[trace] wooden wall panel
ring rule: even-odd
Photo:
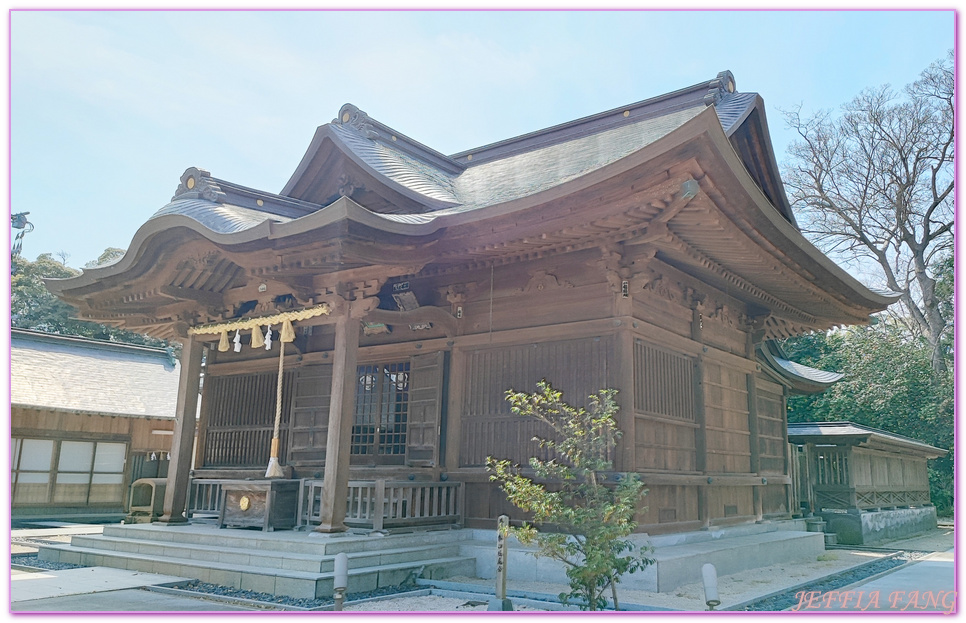
[[[504,396],[508,389],[531,392],[535,391],[537,382],[545,378],[556,388],[564,392],[564,401],[580,406],[586,405],[586,397],[614,384],[616,371],[610,360],[616,349],[613,335],[589,338],[480,349],[467,351],[461,422],[460,465],[464,467],[484,465],[487,455],[524,464],[539,450],[531,439],[535,435],[545,436],[547,429],[542,424],[512,415]]]
[[[705,374],[703,385],[705,392],[705,406],[707,426],[707,471],[713,473],[748,473],[750,469],[750,435],[748,425],[748,394],[746,377],[743,372],[728,368],[706,360],[704,368]]]
[[[674,423],[666,421],[659,421],[649,417],[637,416],[635,428],[636,455],[635,468],[641,471],[693,472],[696,468],[695,433],[696,425],[688,423]]]
[[[684,337],[691,338],[691,311],[689,307],[650,295],[637,295],[634,300],[633,313],[635,317]]]
[[[670,524],[698,520],[698,496],[696,487],[659,485],[645,487],[649,490],[643,501],[643,505],[647,508],[636,515],[636,519],[639,525],[664,524]]]
[[[719,519],[727,519],[733,517],[747,517],[755,514],[751,487],[719,487],[713,486],[708,488],[709,515],[712,520]]]
[[[206,424],[204,446],[199,452],[202,457],[201,465],[206,468],[223,467],[254,468],[266,466],[269,460],[276,408],[277,372],[258,372],[256,373],[206,377],[202,417]],[[286,370],[284,376],[282,415],[282,424],[280,428],[280,457],[286,457],[287,445],[288,421],[295,370]]]
[[[705,315],[702,331],[702,341],[711,346],[739,356],[744,356],[746,352],[746,334],[727,322]]]
[[[785,514],[789,512],[785,485],[768,485],[759,488],[762,501],[762,509],[764,515],[780,514]]]
[[[13,436],[37,438],[86,439],[124,440],[129,442],[130,452],[168,452],[171,448],[172,435],[152,434],[152,431],[174,431],[175,418],[147,418],[77,413],[25,408],[16,406],[11,408],[11,432]]]
[[[783,395],[781,386],[757,378],[757,394],[760,474],[778,475],[783,474],[785,469],[786,433],[787,426],[785,418]]]

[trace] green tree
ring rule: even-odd
[[[932,501],[943,514],[951,511],[953,495],[954,394],[951,370],[938,375],[932,367],[932,347],[925,339],[912,337],[904,327],[886,317],[871,325],[788,339],[783,345],[790,358],[810,366],[841,372],[846,376],[823,393],[790,397],[788,403],[789,422],[850,421],[910,437],[949,451],[948,455],[930,462],[930,485]]]
[[[117,342],[157,347],[167,347],[166,341],[130,331],[76,319],[76,309],[58,299],[48,291],[43,282],[44,278],[67,278],[79,275],[80,271],[65,265],[49,253],[43,253],[32,262],[18,255],[12,257],[11,276],[11,327]]]
[[[113,247],[109,247],[95,260],[91,260],[85,264],[85,268],[93,268],[110,263],[124,255],[126,251],[124,249]]]
[[[602,390],[588,398],[588,408],[576,408],[562,401],[562,393],[543,380],[532,395],[508,390],[506,397],[513,413],[538,419],[548,425],[554,433],[554,438],[534,438],[560,458],[547,461],[532,457],[528,465],[537,479],[553,483],[553,490],[523,474],[520,468],[505,460],[486,459],[491,481],[498,482],[512,504],[532,515],[532,522],[510,530],[523,544],[537,543],[539,554],[564,563],[572,591],[560,594],[561,603],[577,602],[582,609],[597,611],[606,608],[605,592],[610,588],[615,608],[619,609],[616,587],[622,575],[642,569],[654,561],[646,557],[647,552],[625,539],[636,526],[634,516],[646,491],[636,474],[613,474],[611,459],[620,435],[614,417],[619,408],[614,399],[617,390]]]

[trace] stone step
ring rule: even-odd
[[[225,547],[254,551],[259,550],[307,554],[320,556],[333,555],[340,552],[348,553],[409,547],[432,546],[464,540],[471,536],[463,531],[446,528],[399,534],[376,535],[349,533],[329,535],[308,531],[283,530],[271,532],[247,529],[219,529],[211,524],[170,526],[158,524],[104,526],[103,537],[129,538],[171,544],[192,544]]]
[[[333,571],[320,573],[172,557],[58,544],[40,546],[39,556],[43,560],[91,566],[102,566],[197,579],[201,581],[235,588],[308,599],[333,596]],[[437,579],[458,575],[473,575],[475,571],[475,560],[463,557],[446,557],[354,568],[350,560],[348,592],[370,591],[380,587],[396,585],[416,577]]]
[[[831,545],[838,545],[838,538],[837,534],[833,533],[824,533],[825,543],[826,546]]]
[[[155,556],[203,561],[214,561],[239,565],[256,565],[260,567],[322,573],[332,571],[334,567],[334,555],[323,555],[272,551],[261,549],[241,549],[232,547],[152,541],[111,536],[74,536],[70,544],[75,547],[112,551],[136,553]],[[439,544],[348,553],[350,565],[356,567],[364,567],[415,561],[432,558],[454,557],[458,555],[458,543]]]

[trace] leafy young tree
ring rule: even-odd
[[[947,455],[931,462],[929,470],[931,497],[941,515],[951,510],[953,491],[954,396],[951,371],[937,377],[931,366],[932,347],[922,338],[911,337],[904,328],[886,319],[868,327],[852,327],[846,330],[804,336],[787,340],[783,345],[790,358],[808,365],[844,373],[845,377],[823,393],[788,398],[788,418],[790,422],[827,421],[850,421],[910,437],[950,451]]]
[[[130,331],[76,319],[76,310],[50,293],[44,285],[43,278],[66,278],[78,275],[80,271],[65,265],[48,253],[43,253],[32,262],[18,255],[12,257],[11,296],[11,327],[118,342],[157,347],[168,346],[165,341]]]
[[[540,554],[565,563],[571,591],[558,596],[564,604],[574,601],[583,609],[595,611],[606,607],[605,591],[610,588],[615,606],[619,610],[616,587],[621,576],[641,569],[654,562],[625,538],[635,528],[634,516],[640,501],[646,492],[636,475],[621,474],[609,485],[607,474],[613,467],[610,459],[620,435],[614,417],[619,408],[614,399],[617,390],[603,390],[588,398],[588,408],[576,408],[562,401],[562,393],[543,380],[533,394],[508,391],[506,396],[513,413],[539,419],[549,425],[555,435],[552,439],[536,438],[541,447],[551,449],[561,461],[530,458],[529,465],[537,479],[560,483],[553,490],[523,474],[507,460],[486,459],[491,481],[498,481],[511,503],[532,515],[532,522],[510,530],[523,544],[537,543]],[[549,530],[540,532],[536,525]]]
[[[846,259],[877,267],[880,285],[900,294],[904,313],[896,317],[915,335],[924,337],[932,349],[930,364],[939,373],[948,367],[942,351],[951,318],[941,306],[936,290],[937,260],[950,255],[953,243],[954,156],[954,72],[952,50],[947,57],[932,64],[899,95],[887,85],[863,91],[836,116],[827,110],[803,119],[797,111],[785,112],[786,121],[802,138],[791,146],[783,175],[789,197],[797,211],[803,232],[825,250],[841,253]]]

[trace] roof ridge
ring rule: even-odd
[[[147,351],[154,354],[170,356],[166,348],[120,342],[116,342],[82,336],[70,335],[13,327],[11,331],[11,347],[14,338],[18,337],[22,339],[66,343],[76,343],[96,347],[103,347],[109,349],[134,350]]]
[[[713,79],[670,92],[552,126],[457,153],[450,156],[454,161],[469,166],[598,133],[602,131],[701,105],[712,106],[726,95],[736,92],[735,80],[731,70],[723,70]]]

